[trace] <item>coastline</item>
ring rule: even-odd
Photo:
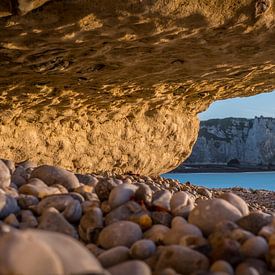
[[[225,165],[183,165],[185,166],[178,167],[175,169],[169,172],[170,173],[233,173],[252,172],[275,172],[275,167],[257,166],[238,166],[234,167]]]

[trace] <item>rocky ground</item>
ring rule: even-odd
[[[13,161],[1,160],[0,168],[0,274],[110,274],[114,275],[123,274],[140,275],[155,274],[164,275],[185,274],[242,275],[275,274],[275,241],[274,192],[239,189],[220,189],[210,190],[187,183],[181,184],[175,180],[166,179],[159,177],[154,178],[136,175],[90,174],[84,175],[72,173],[61,168],[45,165],[39,167],[28,161],[14,165]]]

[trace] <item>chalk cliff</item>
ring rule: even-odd
[[[1,0],[0,5],[0,100],[0,143],[1,157],[19,161],[28,158],[41,163],[48,163],[79,171],[95,171],[109,170],[117,172],[132,172],[153,175],[171,170],[188,157],[196,140],[199,126],[196,114],[203,111],[215,100],[239,96],[247,96],[270,91],[275,88],[275,7],[274,0],[230,0],[226,1],[206,0],[67,0]]]
[[[240,163],[254,165],[264,165],[275,164],[275,118],[256,117],[255,119],[234,118],[218,119],[213,119],[201,122],[200,130],[198,139],[194,147],[191,155],[185,163],[200,164],[226,164],[233,159],[238,159]]]

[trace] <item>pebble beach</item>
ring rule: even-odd
[[[262,190],[249,190],[240,188],[226,189],[209,189],[189,183],[181,184],[176,180],[130,174],[118,175],[110,173],[96,174],[75,174],[62,168],[48,165],[39,166],[29,161],[18,163],[8,160],[0,160],[0,274],[18,274],[22,275],[43,274],[99,274],[118,275],[122,274],[141,275],[174,275],[179,274],[204,275],[264,275],[275,274],[275,239],[274,192]]]

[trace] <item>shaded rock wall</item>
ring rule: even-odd
[[[80,0],[68,1],[52,0],[37,9],[27,13],[17,7],[14,16],[0,18],[0,100],[1,115],[0,138],[2,157],[18,160],[30,158],[40,163],[52,163],[76,170],[93,171],[107,170],[151,174],[163,173],[175,167],[190,154],[199,129],[196,114],[204,110],[215,100],[239,96],[247,96],[272,90],[275,86],[275,60],[274,1],[267,1],[266,9],[260,8],[262,1],[248,0],[208,1],[164,1],[160,0],[102,1]]]
[[[275,118],[270,118],[261,117],[253,119],[237,118],[213,119],[201,122],[199,136],[190,157],[186,161],[186,163],[199,164],[226,164],[233,159],[238,159],[242,164],[259,165],[264,165],[275,164]]]

